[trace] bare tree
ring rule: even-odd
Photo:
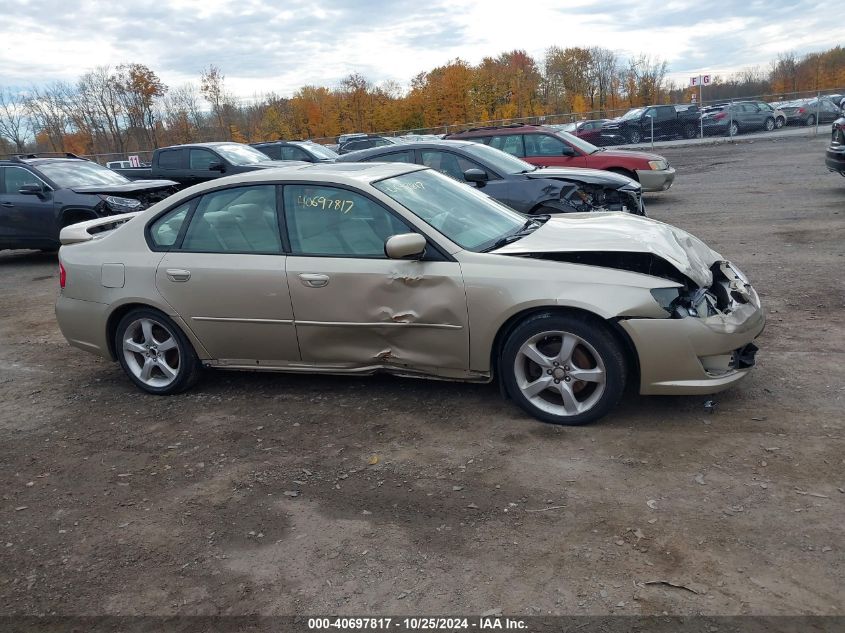
[[[21,152],[25,151],[25,145],[30,132],[29,120],[26,109],[26,99],[20,94],[8,89],[0,90],[0,136],[6,139],[15,146],[16,151]]]
[[[64,137],[67,131],[68,121],[65,111],[65,101],[64,96],[68,90],[67,85],[57,82],[41,88],[33,87],[29,92],[26,102],[26,111],[30,117],[37,144],[41,133],[53,152],[59,152],[64,150]]]
[[[217,122],[219,133],[229,140],[231,137],[231,133],[226,118],[227,107],[232,99],[226,94],[224,81],[225,77],[219,68],[212,64],[207,67],[202,73],[200,90],[204,98],[210,105]]]

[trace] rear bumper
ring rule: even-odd
[[[62,333],[70,344],[84,350],[106,358],[110,358],[108,346],[106,329],[108,305],[100,303],[70,298],[60,294],[57,300],[55,309],[58,324]]]
[[[845,176],[845,146],[841,146],[839,147],[829,147],[826,152],[825,159],[825,165],[830,171],[837,172]]]
[[[755,293],[753,302],[741,306],[727,316],[719,315],[706,318],[628,319],[619,323],[629,335],[637,350],[641,376],[640,393],[647,395],[689,395],[715,393],[728,388],[740,381],[747,375],[754,360],[756,348],[748,346],[764,329],[765,317]]]
[[[669,189],[673,184],[676,172],[674,168],[670,167],[665,170],[636,170],[637,177],[642,187],[643,191],[664,191]]]

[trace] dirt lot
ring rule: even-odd
[[[706,412],[703,397],[627,397],[615,414],[588,428],[561,428],[540,424],[501,400],[495,387],[389,378],[362,379],[211,372],[192,393],[170,398],[145,397],[115,366],[66,345],[52,314],[57,282],[55,255],[0,252],[0,604],[4,613],[114,614],[479,613],[498,608],[512,614],[842,614],[845,609],[845,353],[845,180],[823,170],[823,141],[800,138],[662,151],[679,170],[673,190],[648,196],[649,213],[697,234],[745,270],[762,296],[770,320],[759,342],[758,367],[741,387],[715,397],[715,412]],[[687,589],[648,582],[669,581]]]

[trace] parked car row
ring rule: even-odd
[[[786,125],[812,125],[831,122],[841,115],[840,95],[831,95],[826,97],[774,103],[757,100],[743,100],[710,105],[700,108],[694,104],[659,105],[633,108],[617,119],[584,120],[577,122],[546,126],[556,130],[566,132],[600,146],[623,144],[636,144],[649,140],[684,138],[691,139],[701,135],[724,134],[733,136],[744,132],[779,129]]]

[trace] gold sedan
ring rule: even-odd
[[[119,362],[133,383],[151,394],[173,394],[191,387],[204,368],[364,375],[383,370],[400,375],[483,382],[497,379],[515,403],[542,421],[565,425],[595,421],[613,408],[628,382],[637,384],[642,394],[697,394],[721,391],[743,378],[754,363],[754,340],[765,324],[758,296],[740,271],[692,235],[658,221],[622,213],[590,213],[527,217],[460,183],[420,166],[384,163],[295,166],[227,177],[187,189],[144,211],[77,224],[64,229],[59,257],[61,290],[55,309],[61,330],[72,345]]]

